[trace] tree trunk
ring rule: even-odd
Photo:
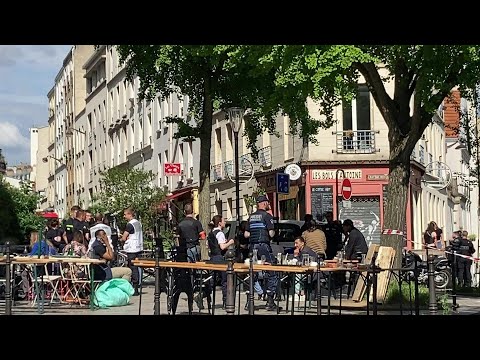
[[[390,161],[389,182],[387,188],[386,202],[384,214],[384,220],[383,229],[388,229],[405,231],[406,225],[406,219],[407,201],[409,194],[410,162],[410,154],[403,143],[392,144],[390,140],[390,152],[391,156]],[[395,248],[395,258],[394,267],[397,268],[401,267],[402,251],[405,245],[403,235],[393,235],[381,234],[381,245]]]
[[[210,191],[210,161],[211,139],[213,108],[213,102],[210,95],[209,89],[209,85],[205,84],[205,90],[202,123],[199,136],[200,144],[200,166],[199,170],[200,174],[199,197],[199,219],[205,231],[207,232],[208,224],[211,220]],[[209,258],[206,240],[200,241],[202,259],[205,260]]]

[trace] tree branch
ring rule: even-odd
[[[398,131],[398,126],[395,120],[396,118],[397,112],[395,108],[394,102],[387,93],[382,80],[374,63],[370,62],[368,63],[355,63],[354,65],[360,72],[363,75],[370,86],[370,91],[389,129],[394,131]]]

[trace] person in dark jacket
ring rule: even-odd
[[[357,259],[357,253],[367,254],[368,250],[368,247],[364,236],[358,229],[354,227],[352,219],[346,219],[343,223],[343,229],[345,233],[348,237],[348,241],[345,247],[345,260],[352,260]]]
[[[314,219],[312,214],[305,214],[304,219],[304,223],[301,228],[300,230],[302,234],[305,230],[306,232],[309,228],[309,223]]]
[[[305,239],[301,236],[299,236],[294,239],[295,250],[294,248],[294,258],[301,262],[304,254],[308,254],[312,259],[312,261],[317,261],[318,259],[318,254],[306,245]]]
[[[272,253],[272,249],[270,243],[275,234],[273,216],[268,212],[270,209],[269,199],[264,195],[260,195],[257,199],[257,210],[250,215],[247,229],[244,233],[244,237],[249,238],[250,244],[250,249],[257,250],[258,257],[265,256],[265,261],[271,264],[276,264],[276,259]],[[278,310],[274,300],[279,280],[278,274],[273,271],[266,271],[265,276],[267,295],[267,304],[266,309],[270,311]]]
[[[343,244],[342,243],[342,227],[341,223],[337,220],[333,220],[333,212],[327,211],[325,215],[327,222],[322,228],[322,229],[325,234],[327,246],[326,249],[326,259],[330,260],[334,258],[337,252],[342,249]]]

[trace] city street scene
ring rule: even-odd
[[[449,45],[0,45],[0,133],[0,315],[180,315],[369,316],[480,315],[479,219],[480,213],[479,94],[480,46]]]

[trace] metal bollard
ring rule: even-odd
[[[373,295],[372,293],[373,309],[373,315],[377,315],[378,306],[377,293],[377,288],[378,272],[377,267],[374,263],[372,270],[373,270],[372,283],[372,288]]]
[[[227,315],[234,315],[235,309],[235,297],[234,276],[235,274],[233,269],[235,256],[235,251],[230,247],[226,253],[226,260],[228,261],[227,270],[227,284],[226,307],[226,311]]]
[[[457,299],[456,289],[457,279],[457,251],[454,251],[453,254],[452,275],[452,307],[454,311],[458,308]]]
[[[430,314],[436,314],[438,309],[437,306],[436,294],[435,289],[435,279],[434,260],[434,256],[430,253],[427,260],[428,267],[428,271],[429,301],[429,308]]]
[[[254,278],[253,263],[252,259],[253,257],[254,256],[250,255],[249,268],[249,275],[250,279],[249,286],[248,303],[249,305],[249,315],[254,315]]]
[[[154,303],[154,315],[160,315],[160,275],[159,256],[160,248],[157,246],[155,249],[155,282]]]
[[[10,243],[8,240],[5,245],[6,249],[6,268],[5,277],[6,281],[5,290],[5,314],[10,316],[12,312],[11,305],[12,296],[11,295],[11,278],[10,267],[11,263],[10,254]]]
[[[321,275],[320,268],[320,260],[319,258],[317,265],[316,273],[317,287],[316,293],[317,299],[317,315],[321,315],[321,280],[320,273]]]
[[[419,272],[417,260],[417,258],[415,258],[414,261],[414,277],[415,281],[414,286],[415,306],[415,314],[416,316],[420,315],[420,311],[419,294],[419,286],[418,282]]]

